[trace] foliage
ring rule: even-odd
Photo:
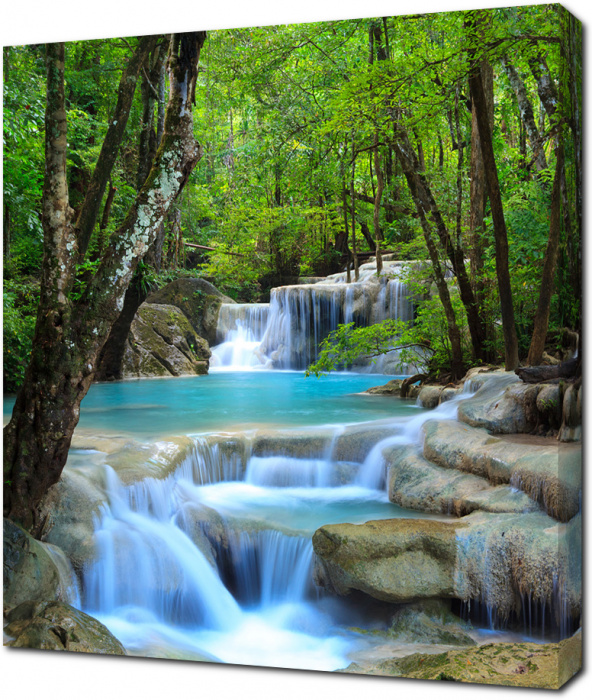
[[[39,294],[37,286],[28,281],[24,283],[5,282],[3,296],[3,321],[4,355],[3,375],[5,392],[15,392],[22,382],[31,351],[33,335],[35,326],[35,317]]]
[[[372,242],[360,233],[364,225],[374,238],[374,199],[378,183],[373,151],[383,171],[385,185],[378,217],[382,247],[403,260],[428,261],[428,252],[413,198],[393,148],[396,127],[406,129],[444,223],[462,252],[488,333],[484,348],[493,362],[502,358],[503,347],[493,225],[487,209],[483,230],[472,231],[471,170],[472,113],[468,97],[469,49],[484,52],[493,70],[493,140],[509,240],[510,263],[520,354],[525,357],[531,337],[549,229],[550,197],[558,129],[562,129],[566,155],[564,210],[549,333],[581,325],[581,214],[578,209],[577,117],[581,113],[580,66],[581,31],[558,4],[484,10],[477,34],[468,30],[464,12],[308,23],[210,32],[201,56],[202,66],[196,88],[195,125],[205,153],[177,205],[179,214],[166,220],[161,266],[146,258],[138,274],[146,290],[182,275],[207,276],[228,295],[240,301],[264,300],[270,288],[306,275],[327,275],[345,267],[343,238],[353,251],[350,187],[355,191],[355,250],[369,252]],[[9,338],[26,338],[32,324],[22,294],[10,295],[22,276],[38,276],[42,258],[41,206],[44,160],[45,65],[42,46],[4,48],[4,215],[9,231],[4,250],[5,307]],[[134,40],[108,39],[68,43],[66,56],[70,202],[78,208],[115,105],[119,75]],[[141,90],[137,88],[125,134],[110,181],[116,193],[105,230],[95,226],[88,259],[81,265],[75,294],[80,294],[91,267],[99,260],[106,240],[121,224],[136,194],[143,107]],[[425,294],[431,270],[415,281],[416,315],[412,328],[397,329],[398,341],[429,342],[430,367],[437,371],[451,361],[446,318],[435,291]],[[538,173],[533,165],[534,147],[527,137],[522,114],[500,58],[509,56],[525,87],[542,138],[548,169]],[[544,60],[559,97],[556,115],[551,119],[541,102],[531,63]],[[348,354],[378,340],[385,329],[350,329],[334,339]],[[465,311],[454,279],[448,278],[455,318],[461,332],[464,364],[484,359],[470,356]],[[432,217],[427,222],[442,267],[450,274],[449,251],[438,236]],[[372,31],[374,50],[370,61],[369,38]]]

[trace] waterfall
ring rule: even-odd
[[[223,584],[217,572],[196,545],[174,522],[173,515],[177,501],[169,495],[165,508],[162,502],[162,483],[157,479],[145,479],[142,483],[145,498],[139,499],[134,490],[124,486],[110,467],[106,467],[107,491],[110,505],[104,506],[95,528],[97,558],[85,573],[86,609],[105,615],[115,614],[117,610],[128,607],[145,609],[167,623],[199,624],[216,629],[227,629],[238,623],[241,613],[239,606]]]
[[[298,603],[304,600],[308,591],[312,585],[312,560],[313,552],[311,539],[299,536],[287,536],[279,531],[263,530],[258,532],[230,532],[228,538],[228,555],[230,562],[227,575],[234,580],[238,596],[243,604],[250,607],[259,606],[264,608],[283,603]]]
[[[218,327],[219,344],[212,348],[212,368],[237,370],[254,369],[283,369],[302,370],[318,359],[319,347],[322,341],[341,324],[354,321],[359,328],[388,319],[399,319],[406,322],[413,321],[413,303],[410,289],[401,281],[402,263],[388,260],[383,274],[377,277],[375,264],[361,265],[360,281],[346,285],[341,272],[317,283],[280,287],[272,290],[270,304],[225,304],[221,306]],[[409,368],[400,366],[397,351],[355,370],[388,373],[406,373]]]
[[[269,360],[258,351],[267,323],[269,312],[269,304],[222,304],[219,312],[217,334],[221,342],[212,349],[212,366],[238,369],[265,368]]]
[[[452,420],[457,418],[458,405],[460,401],[469,398],[470,394],[461,394],[430,411],[424,412],[406,422],[401,421],[399,425],[393,428],[394,434],[381,441],[370,450],[359,471],[355,483],[370,489],[379,489],[384,487],[386,472],[386,462],[383,453],[386,448],[396,445],[420,444],[421,427],[430,420]]]
[[[318,459],[300,459],[284,456],[272,456],[270,457],[252,457],[248,464],[245,481],[251,484],[270,487],[303,487],[320,488],[333,486],[334,476],[334,465],[329,461]]]

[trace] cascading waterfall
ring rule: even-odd
[[[336,622],[335,605],[348,606],[315,589],[311,573],[313,532],[324,524],[344,522],[365,522],[382,518],[430,516],[402,509],[389,502],[384,490],[385,464],[383,451],[393,444],[419,444],[422,425],[429,420],[455,419],[459,401],[469,397],[468,393],[408,419],[400,417],[388,424],[389,438],[369,445],[365,457],[355,464],[335,461],[351,438],[345,425],[328,426],[315,436],[314,451],[304,458],[298,438],[285,441],[289,448],[278,450],[279,443],[261,447],[253,432],[233,436],[213,433],[195,437],[195,450],[164,478],[150,478],[125,486],[112,468],[105,466],[105,488],[108,498],[95,521],[96,558],[85,568],[81,607],[107,625],[131,653],[159,653],[165,648],[225,662],[329,670],[347,666],[349,650],[360,643]],[[569,616],[561,607],[567,596],[557,583],[557,599],[540,605],[524,594],[522,609],[525,628],[549,626],[550,609],[560,609],[561,634],[569,630]],[[465,611],[471,606],[471,620],[480,609],[487,613],[486,624],[499,625],[497,611],[484,599],[466,602]],[[351,626],[351,609],[344,618]]]
[[[331,670],[348,664],[346,654],[354,641],[330,633],[330,621],[312,581],[312,532],[322,524],[353,518],[358,522],[405,513],[389,502],[385,494],[361,483],[336,477],[340,466],[332,458],[345,426],[333,426],[315,457],[304,458],[280,454],[251,454],[250,437],[240,446],[237,439],[221,442],[217,435],[195,437],[195,449],[172,473],[161,479],[152,477],[125,486],[111,467],[105,466],[105,481],[108,500],[95,520],[96,559],[85,569],[83,609],[102,620],[130,650],[145,653],[152,644],[171,645],[192,653],[211,654],[221,661]]]
[[[212,367],[220,369],[303,369],[317,359],[321,342],[341,324],[354,321],[359,328],[391,318],[407,322],[413,320],[413,304],[410,290],[399,278],[402,271],[401,263],[392,261],[386,265],[384,274],[376,276],[376,267],[363,265],[359,282],[346,284],[341,274],[331,276],[318,283],[280,287],[272,290],[270,304],[222,304],[217,328],[220,344],[212,348]],[[367,367],[370,371],[388,373],[400,372],[407,369],[398,367],[398,354],[394,352]]]

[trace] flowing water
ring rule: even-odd
[[[192,435],[195,449],[170,476],[124,485],[107,462],[104,467],[107,498],[95,522],[96,559],[85,567],[81,592],[74,584],[69,589],[72,600],[106,624],[132,654],[214,660],[229,663],[323,670],[343,669],[362,648],[370,648],[373,641],[351,630],[354,625],[384,630],[385,620],[316,589],[313,579],[312,535],[317,528],[332,523],[361,523],[376,519],[427,517],[389,503],[386,493],[384,449],[394,444],[418,444],[422,424],[429,419],[454,419],[462,396],[431,411],[421,410],[413,402],[359,393],[393,377],[339,373],[317,380],[292,371],[251,372],[255,369],[301,368],[316,358],[320,341],[340,323],[353,320],[362,325],[388,318],[412,319],[413,307],[406,289],[395,276],[377,277],[363,266],[361,283],[346,285],[339,275],[327,282],[273,290],[271,304],[222,305],[218,329],[220,344],[213,349],[216,368],[209,376],[167,380],[158,379],[94,385],[81,405],[81,430],[129,435],[140,441],[153,441],[169,435]],[[316,447],[304,456],[294,449],[253,451],[249,436],[257,430],[280,427],[287,445],[316,430]],[[340,440],[353,425],[373,421],[381,432],[365,446],[356,462],[338,461]],[[235,432],[244,449],[238,452],[223,448],[211,434]],[[83,465],[91,449],[71,455],[69,469]],[[4,399],[5,418],[15,399]]]
[[[270,304],[222,304],[218,327],[218,345],[212,348],[212,366],[233,370],[274,369],[304,369],[318,358],[320,343],[342,323],[354,322],[361,327],[390,318],[412,323],[414,312],[411,291],[401,279],[404,265],[396,261],[386,261],[383,274],[377,277],[375,264],[362,265],[360,281],[348,284],[341,273],[316,283],[280,287],[272,290]],[[408,373],[410,368],[400,363],[397,352],[393,351],[376,362],[359,366],[356,370],[380,373]]]

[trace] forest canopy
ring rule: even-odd
[[[4,391],[20,391],[14,415],[23,417],[43,385],[44,417],[53,427],[57,465],[65,458],[80,402],[92,380],[103,377],[99,364],[105,343],[122,318],[131,317],[150,291],[182,276],[204,278],[238,301],[268,301],[271,288],[347,269],[347,281],[357,281],[361,264],[375,257],[379,275],[383,256],[418,263],[407,267],[416,307],[415,320],[403,331],[405,344],[426,348],[430,372],[459,378],[470,365],[503,363],[507,369],[540,363],[546,349],[561,351],[565,339],[581,331],[581,165],[582,117],[580,24],[558,4],[375,18],[152,36],[4,47]],[[4,460],[15,464],[15,426],[10,423]],[[61,396],[60,381],[68,398],[56,410],[48,396]],[[388,328],[369,331],[389,343]],[[60,416],[63,433],[55,429],[55,409]]]
[[[416,198],[408,182],[410,166],[427,184],[429,234],[444,275],[460,278],[462,303],[452,301],[465,359],[497,361],[504,356],[496,265],[495,230],[475,128],[475,110],[469,83],[471,67],[478,58],[483,76],[506,227],[519,357],[528,355],[549,235],[553,181],[559,142],[565,150],[565,167],[560,175],[561,217],[549,330],[580,327],[580,174],[581,105],[578,26],[557,4],[479,11],[472,31],[467,24],[468,12],[339,21],[210,32],[203,48],[196,87],[194,127],[205,156],[167,216],[160,256],[141,265],[142,284],[156,286],[179,275],[206,276],[237,301],[267,300],[270,288],[306,276],[324,275],[366,259],[378,246],[402,259],[431,259]],[[4,247],[5,387],[14,391],[21,382],[31,343],[43,249],[40,213],[44,164],[45,58],[43,45],[4,48]],[[136,40],[110,39],[66,43],[66,102],[68,126],[68,180],[71,207],[77,215],[114,108],[121,69],[129,59]],[[135,197],[156,146],[168,83],[165,48],[152,51],[141,70],[125,131],[80,270],[74,295],[82,293],[86,270],[92,270]],[[471,347],[466,305],[475,307],[480,318],[479,348]],[[399,145],[408,144],[415,163],[403,162]]]

